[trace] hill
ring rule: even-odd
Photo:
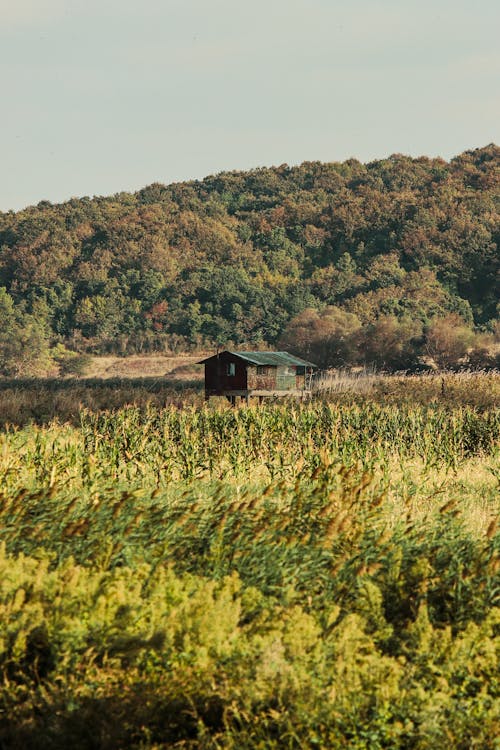
[[[361,353],[376,360],[379,347],[398,351],[393,366],[409,361],[453,333],[464,351],[470,346],[472,331],[494,331],[498,314],[500,148],[493,144],[457,156],[450,161],[396,155],[364,165],[353,158],[343,163],[307,162],[295,167],[284,166],[224,173],[203,180],[169,185],[153,184],[133,194],[75,199],[56,206],[46,201],[18,212],[0,213],[0,371],[25,374],[47,365],[48,358],[68,361],[69,351],[122,354],[183,350],[220,345],[274,346],[279,342],[312,352],[316,340],[329,341],[326,363],[360,360]],[[371,356],[365,345],[378,339]]]

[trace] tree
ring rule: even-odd
[[[321,367],[344,366],[356,362],[358,355],[356,343],[356,335],[360,328],[359,319],[354,315],[346,312],[336,306],[329,306],[320,311],[308,308],[294,318],[287,327],[280,341],[280,345],[294,353],[312,361]]]
[[[6,376],[20,376],[29,377],[46,373],[52,364],[50,355],[49,344],[43,320],[38,319],[15,307],[12,297],[1,286],[0,291],[0,319],[2,323],[0,330],[0,373]]]
[[[453,314],[442,318],[435,318],[426,329],[425,336],[425,348],[428,355],[432,357],[441,368],[456,366],[465,355],[474,338],[473,332],[458,315]]]
[[[293,318],[306,308],[334,306],[357,316],[363,325],[373,325],[383,317],[418,319],[427,327],[433,319],[456,313],[470,326],[484,326],[497,316],[499,243],[497,195],[500,148],[490,145],[445,162],[441,159],[413,158],[397,155],[365,165],[355,160],[327,165],[316,162],[221,174],[190,183],[151,186],[134,195],[121,193],[108,198],[74,199],[57,206],[45,201],[18,212],[0,213],[0,283],[11,297],[17,314],[32,314],[37,300],[46,300],[49,339],[66,343],[106,351],[120,342],[120,351],[134,350],[138,346],[164,346],[165,336],[193,342],[232,339],[239,344],[262,341],[273,346]],[[166,299],[169,313],[154,322],[163,328],[156,332],[148,313]]]
[[[337,262],[338,263],[316,269],[313,273],[311,279],[311,287],[316,296],[320,299],[331,304],[337,304],[347,297],[351,297],[356,293],[366,286],[366,281],[361,274],[356,273],[356,264],[352,257],[349,253],[344,253]]]
[[[391,254],[379,255],[371,260],[365,274],[372,289],[381,288],[402,283],[407,272],[401,267],[397,253],[389,253]]]
[[[394,315],[382,316],[372,323],[363,328],[358,339],[358,345],[366,364],[374,365],[379,368],[392,370],[405,369],[411,366],[415,361],[419,353],[423,326],[419,321],[408,318],[398,320]]]

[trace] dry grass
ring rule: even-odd
[[[481,408],[492,408],[500,406],[500,372],[496,370],[489,371],[439,372],[422,375],[397,375],[378,374],[368,370],[358,372],[332,371],[320,375],[315,383],[316,396],[328,401],[342,400],[351,397],[371,400],[387,403],[400,403],[407,402],[425,404],[439,403],[454,406],[458,404],[475,406]]]
[[[185,361],[181,364],[182,358],[171,358],[175,367],[165,376],[131,378],[131,370],[126,378],[113,378],[109,375],[103,378],[61,379],[0,380],[0,424],[24,425],[32,421],[41,425],[55,419],[79,424],[79,414],[82,408],[94,411],[115,410],[127,405],[161,407],[171,405],[180,408],[194,406],[201,407],[204,401],[203,382],[200,367]],[[373,403],[392,405],[414,404],[440,405],[452,408],[459,406],[471,406],[481,409],[496,409],[500,403],[500,372],[492,371],[406,376],[366,373],[333,373],[321,377],[315,399],[334,404]],[[227,407],[226,399],[219,399],[222,409]]]
[[[498,454],[469,457],[454,468],[444,463],[436,463],[430,469],[420,458],[411,458],[403,462],[391,458],[389,468],[382,472],[380,468],[374,473],[379,479],[384,474],[389,484],[387,511],[393,524],[397,524],[401,516],[401,509],[406,508],[413,522],[423,522],[437,512],[439,508],[448,503],[453,504],[450,509],[460,508],[460,518],[468,530],[477,535],[485,534],[492,520],[498,513],[498,496],[500,489],[500,479]]]
[[[331,369],[333,370],[323,371],[314,378],[314,391],[318,394],[330,396],[347,393],[365,394],[370,393],[382,378],[373,371],[364,369],[358,371],[338,369]]]
[[[170,356],[157,354],[144,356],[136,355],[126,357],[108,356],[94,356],[90,365],[85,373],[85,378],[100,379],[119,378],[123,379],[145,377],[163,377],[167,376],[182,379],[193,379],[197,376],[202,377],[203,367],[195,364],[206,355],[202,354],[183,354],[176,356]]]
[[[21,426],[29,423],[46,424],[55,419],[64,422],[79,423],[81,410],[86,409],[96,412],[107,410],[113,411],[128,405],[164,407],[173,406],[180,408],[196,405],[201,406],[203,399],[200,381],[165,380],[160,378],[120,379],[108,379],[62,380],[0,381],[0,425],[12,425]]]

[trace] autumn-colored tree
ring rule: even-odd
[[[420,350],[423,325],[420,321],[406,317],[398,320],[394,315],[382,316],[372,323],[365,326],[359,333],[358,344],[364,363],[375,366],[380,369],[387,369],[392,370],[405,369],[413,365],[416,361]]]
[[[454,314],[434,319],[427,328],[425,334],[425,349],[428,355],[432,357],[440,368],[449,368],[457,365],[466,354],[474,339],[473,332],[458,315]]]
[[[354,315],[346,312],[336,306],[328,306],[321,311],[306,309],[289,323],[280,341],[280,346],[292,352],[309,359],[322,368],[344,366],[354,363],[357,359],[358,353],[356,343],[356,335],[360,328],[359,319]]]

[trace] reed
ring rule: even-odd
[[[498,627],[500,620],[499,448],[500,416],[495,405],[362,399],[232,409],[221,405],[160,406],[151,402],[106,411],[83,408],[72,422],[6,427],[0,435],[0,746],[7,748],[214,748],[398,748],[473,747],[494,750],[500,724]]]

